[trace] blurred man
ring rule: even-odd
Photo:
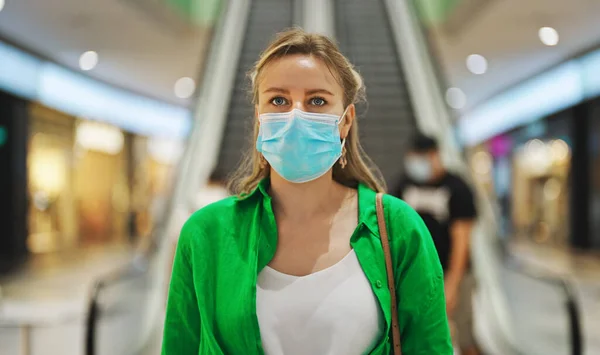
[[[469,187],[461,178],[450,173],[443,166],[436,140],[419,134],[414,140],[411,148],[405,158],[405,166],[406,176],[393,194],[411,205],[422,217],[432,236],[444,271],[448,315],[454,328],[453,335],[455,344],[458,343],[462,355],[479,355],[473,336],[472,307],[471,297],[474,283],[469,264],[470,236],[476,216],[473,195]]]

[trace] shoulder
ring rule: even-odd
[[[396,197],[386,194],[384,197],[384,206],[386,218],[386,221],[391,224],[391,227],[401,229],[407,231],[420,226],[422,224],[422,220],[418,213],[406,202]]]
[[[192,214],[186,223],[186,225],[195,226],[204,226],[220,222],[224,219],[231,218],[237,209],[238,197],[235,196],[231,196],[209,204],[201,208]]]
[[[449,172],[445,178],[445,180],[444,184],[448,186],[453,190],[462,191],[470,191],[470,188],[468,184],[463,178],[458,175]]]
[[[194,244],[198,243],[207,238],[217,236],[224,231],[229,230],[233,227],[237,226],[239,221],[244,218],[244,215],[253,201],[243,200],[236,196],[231,196],[210,204],[193,213],[184,224],[180,236],[180,243]]]
[[[439,260],[431,235],[421,216],[411,207],[403,201],[392,196],[385,195],[384,200],[384,207],[386,210],[386,221],[391,245],[394,248],[393,253],[399,256],[399,260],[411,260],[417,255],[422,255],[438,264]]]

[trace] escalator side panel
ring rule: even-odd
[[[335,7],[337,40],[342,51],[356,67],[363,77],[367,91],[367,104],[358,105],[357,110],[361,142],[366,152],[380,169],[389,187],[393,189],[403,170],[402,158],[416,129],[416,122],[400,60],[397,54],[396,45],[384,3],[380,0],[335,0]]]
[[[253,0],[250,10],[247,27],[236,75],[234,86],[229,106],[228,114],[217,165],[215,173],[220,176],[229,176],[239,165],[246,148],[254,142],[248,142],[252,128],[254,109],[250,102],[250,85],[246,75],[252,68],[261,53],[273,38],[274,34],[292,26],[294,19],[294,0]]]

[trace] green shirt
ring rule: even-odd
[[[163,355],[221,354],[244,355],[263,354],[258,319],[256,313],[256,291],[257,275],[273,258],[277,244],[277,231],[271,198],[268,194],[269,180],[264,180],[255,191],[243,197],[231,197],[206,207],[193,214],[183,227],[178,244],[174,262],[167,307],[162,350]],[[384,204],[394,267],[403,355],[451,355],[453,351],[451,343],[445,305],[442,268],[429,232],[416,212],[400,200],[386,194]],[[376,193],[365,186],[358,185],[359,224],[349,240],[381,308],[386,331],[369,354],[391,354],[391,313],[384,255],[379,235],[376,212]]]

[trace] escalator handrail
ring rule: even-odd
[[[440,95],[443,96],[445,95],[444,88],[450,87],[446,77],[443,72],[441,65],[432,65],[432,71],[433,75],[436,79]],[[424,48],[430,58],[432,58],[432,62],[436,62],[437,55],[434,47],[429,40],[424,40],[423,43]],[[423,21],[417,21],[417,24],[420,31],[419,32],[423,34],[423,38],[427,39],[427,35],[428,35],[426,26]],[[413,14],[418,14],[417,3],[420,0],[410,0],[407,4],[410,8]],[[458,117],[451,115],[450,118],[453,121]]]
[[[150,270],[149,266],[152,259],[160,249],[164,249],[169,244],[165,242],[169,228],[172,224],[175,206],[188,203],[186,192],[195,181],[190,181],[190,169],[193,164],[191,157],[197,156],[197,150],[194,144],[198,142],[198,137],[200,133],[200,122],[194,122],[185,150],[178,166],[174,184],[163,216],[155,216],[158,224],[154,226],[146,243],[142,244],[134,253],[132,258],[126,265],[98,278],[89,293],[86,309],[85,324],[85,334],[84,351],[86,355],[94,355],[96,351],[96,344],[98,324],[101,315],[100,298],[102,291],[111,285],[117,284],[131,278],[143,277]],[[209,87],[215,80],[215,72],[214,68],[219,62],[223,62],[222,48],[223,39],[235,26],[231,26],[232,20],[226,15],[232,7],[231,2],[225,1],[222,6],[224,15],[220,16],[210,46],[207,57],[204,63],[202,83],[197,101],[198,103],[194,117],[194,121],[203,121],[202,113],[208,101],[203,99],[214,87]]]
[[[445,101],[437,74],[434,69],[435,65],[429,54],[429,50],[424,45],[425,40],[420,26],[412,8],[409,4],[411,0],[382,0],[387,12],[396,46],[396,50],[406,79],[406,86],[409,93],[417,124],[422,132],[438,137],[442,150],[442,157],[446,165],[452,170],[463,172],[467,171],[459,146],[453,134],[453,121]]]
[[[195,194],[189,192],[195,192],[208,181],[217,164],[223,136],[227,122],[230,100],[234,90],[236,75],[244,41],[252,0],[230,1],[224,14],[223,34],[214,48],[215,59],[210,70],[211,74],[208,80],[203,83],[202,94],[198,102],[198,109],[196,113],[197,125],[195,131],[194,144],[190,152],[190,168],[186,175],[187,182],[182,185],[175,204],[185,207],[193,206]]]
[[[576,294],[573,280],[571,278],[538,268],[515,259],[516,257],[506,254],[507,261],[505,264],[507,269],[524,276],[549,285],[559,288],[564,298],[565,302],[564,306],[568,317],[569,331],[570,355],[583,355],[584,338],[583,334],[580,308],[579,301]]]
[[[96,351],[97,328],[99,319],[101,315],[100,298],[103,290],[108,286],[145,275],[147,267],[140,267],[139,259],[134,259],[123,267],[115,270],[112,272],[104,275],[95,282],[90,292],[86,309],[87,311],[85,319],[84,350],[85,355],[95,355]]]

